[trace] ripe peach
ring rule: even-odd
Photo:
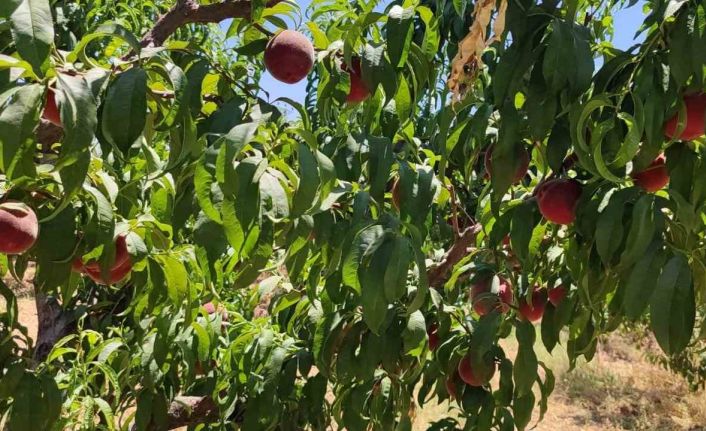
[[[522,318],[530,322],[535,322],[541,319],[545,310],[547,299],[545,290],[535,289],[531,297],[531,304],[528,304],[524,298],[520,300],[519,312]]]
[[[130,273],[132,269],[132,263],[129,259],[109,270],[108,278],[104,278],[99,268],[98,270],[85,268],[85,272],[95,283],[107,285],[116,284],[125,279]]]
[[[528,152],[523,146],[520,151],[518,150],[516,155],[519,159],[520,163],[515,172],[512,183],[514,184],[520,182],[524,178],[527,173],[530,161]],[[492,160],[493,144],[485,152],[484,160],[484,164],[486,172],[486,178],[492,177]]]
[[[432,323],[427,329],[429,349],[433,352],[437,349],[439,345],[438,326],[436,323]]]
[[[479,387],[489,382],[496,372],[496,364],[493,362],[488,363],[483,369],[475,370],[472,367],[470,355],[466,355],[459,363],[458,370],[459,375],[464,382],[469,385]]]
[[[567,295],[567,290],[564,285],[560,285],[555,287],[548,290],[548,297],[549,301],[555,306],[557,306],[564,300]]]
[[[314,61],[314,49],[308,38],[301,33],[293,30],[284,30],[276,35],[269,41],[265,50],[264,57],[265,66],[272,76],[278,80],[285,83],[292,84],[298,82],[307,76],[313,67]]]
[[[127,248],[126,239],[126,235],[120,235],[116,238],[115,245],[115,259],[112,268],[116,268],[121,265],[127,260],[129,260],[129,254]],[[100,263],[96,260],[88,263],[83,264],[83,268],[86,270],[96,271],[100,272]]]
[[[24,203],[16,201],[8,201],[0,204],[0,253],[5,254],[22,254],[31,248],[36,242],[38,235],[39,226],[37,217],[34,211]]]
[[[209,315],[212,314],[214,314],[216,312],[216,308],[214,303],[210,301],[202,305],[204,308]]]
[[[46,94],[46,99],[43,112],[41,117],[59,127],[63,127],[61,121],[60,115],[56,101],[55,96],[55,90],[50,88]]]
[[[571,179],[555,179],[542,183],[537,187],[536,194],[538,204],[540,212],[548,221],[559,224],[570,224],[575,220],[576,214],[576,206],[581,195],[582,191],[581,185],[578,181]]]
[[[352,60],[350,69],[345,63],[342,69],[350,75],[350,89],[346,101],[352,104],[361,102],[367,98],[371,93],[362,79],[361,63],[360,58],[354,57]]]
[[[665,162],[665,155],[659,155],[645,170],[631,174],[635,184],[649,192],[655,192],[663,188],[669,181],[669,174]]]
[[[473,309],[481,316],[485,315],[496,309],[503,314],[509,310],[509,306],[512,302],[513,296],[511,282],[499,276],[499,286],[496,298],[491,291],[492,285],[492,277],[475,283],[471,288],[470,297],[473,305]]]
[[[116,247],[114,263],[109,270],[106,279],[102,274],[98,260],[84,264],[80,257],[76,258],[72,263],[72,269],[78,272],[82,272],[89,276],[95,283],[108,285],[117,283],[125,279],[130,273],[132,269],[132,263],[127,248],[125,235],[120,235],[116,238],[115,247]]]
[[[688,141],[693,140],[705,134],[705,127],[704,123],[706,115],[706,94],[702,93],[689,95],[684,97],[684,103],[686,107],[686,116],[684,129],[679,136],[676,136],[679,117],[677,113],[665,123],[664,130],[665,135],[671,139],[678,139]]]

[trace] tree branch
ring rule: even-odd
[[[219,416],[219,412],[218,407],[211,397],[201,396],[181,396],[175,398],[170,405],[167,415],[168,419],[168,429],[170,430],[181,427],[195,425],[212,421],[217,420]]]
[[[439,287],[446,281],[447,275],[450,271],[463,257],[467,255],[469,249],[475,240],[476,236],[482,229],[481,224],[475,224],[462,232],[455,242],[447,252],[441,262],[437,265],[428,269],[427,274],[429,284],[433,287]]]
[[[36,288],[35,295],[38,327],[37,340],[34,353],[34,357],[36,361],[41,362],[45,360],[58,340],[73,332],[75,320],[71,314],[63,310],[55,297],[46,295],[40,292]]]
[[[201,5],[195,0],[179,0],[176,5],[160,18],[155,25],[141,40],[142,47],[159,47],[181,26],[192,23],[218,23],[224,20],[234,18],[244,18],[249,19],[251,15],[251,0],[230,0],[220,3]],[[271,0],[266,4],[269,8],[283,0]]]

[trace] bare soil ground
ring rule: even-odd
[[[559,345],[550,355],[543,347],[540,342],[535,346],[539,359],[545,362],[556,374],[556,388],[549,401],[548,410],[543,421],[537,424],[538,414],[529,426],[538,431],[615,431],[619,430],[706,431],[706,391],[690,392],[687,385],[682,378],[647,360],[646,351],[658,352],[658,347],[648,334],[625,334],[616,332],[603,340],[592,363],[579,363],[575,369],[569,372],[568,358],[564,349]],[[448,415],[448,405],[427,406],[419,412],[413,430],[425,431],[429,423]],[[514,357],[517,349],[515,343],[507,342],[503,346],[510,357]]]
[[[657,347],[647,335],[615,333],[602,341],[595,359],[590,364],[582,363],[569,373],[566,352],[559,345],[551,355],[538,343],[536,350],[540,359],[556,372],[557,383],[555,391],[549,402],[549,408],[544,420],[533,429],[540,431],[565,431],[668,430],[706,431],[706,392],[690,392],[682,378],[648,361],[645,356],[645,351],[656,351]],[[35,303],[31,293],[30,281],[33,274],[29,271],[22,285],[10,279],[5,280],[17,294],[20,320],[27,327],[31,338],[36,339],[37,324]],[[427,405],[417,410],[414,431],[424,431],[430,423],[456,412],[446,404],[436,405]],[[516,345],[510,342],[503,346],[512,358],[516,352]],[[4,309],[5,305],[0,298],[0,309]]]

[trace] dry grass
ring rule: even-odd
[[[645,359],[644,350],[657,348],[649,338],[643,337],[645,341],[635,342],[634,335],[616,333],[603,340],[596,356],[591,363],[580,362],[574,370],[570,372],[566,352],[560,345],[550,355],[539,342],[536,346],[538,357],[554,370],[557,380],[556,389],[549,401],[549,408],[543,421],[533,428],[538,431],[560,431],[671,430],[706,431],[706,392],[690,392],[686,383],[679,377]],[[418,410],[414,430],[419,431],[425,430],[428,424],[447,415],[448,404],[427,406]],[[509,341],[502,345],[511,358],[515,356],[517,348],[515,342]],[[538,421],[536,416],[531,425]]]

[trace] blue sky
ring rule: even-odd
[[[628,9],[621,10],[614,14],[615,32],[613,43],[618,49],[627,49],[635,43],[634,35],[643,21],[644,17],[642,9],[643,1],[639,1],[636,5]],[[298,102],[303,103],[305,97],[306,85],[306,80],[303,80],[296,84],[291,85],[282,83],[274,79],[269,73],[265,73],[261,81],[261,88],[269,93],[271,100],[281,97],[287,97]],[[298,2],[303,14],[310,4],[310,0],[299,0]],[[382,9],[388,1],[382,0],[378,9]],[[291,26],[295,25],[288,20]],[[642,39],[643,35],[639,37]]]

